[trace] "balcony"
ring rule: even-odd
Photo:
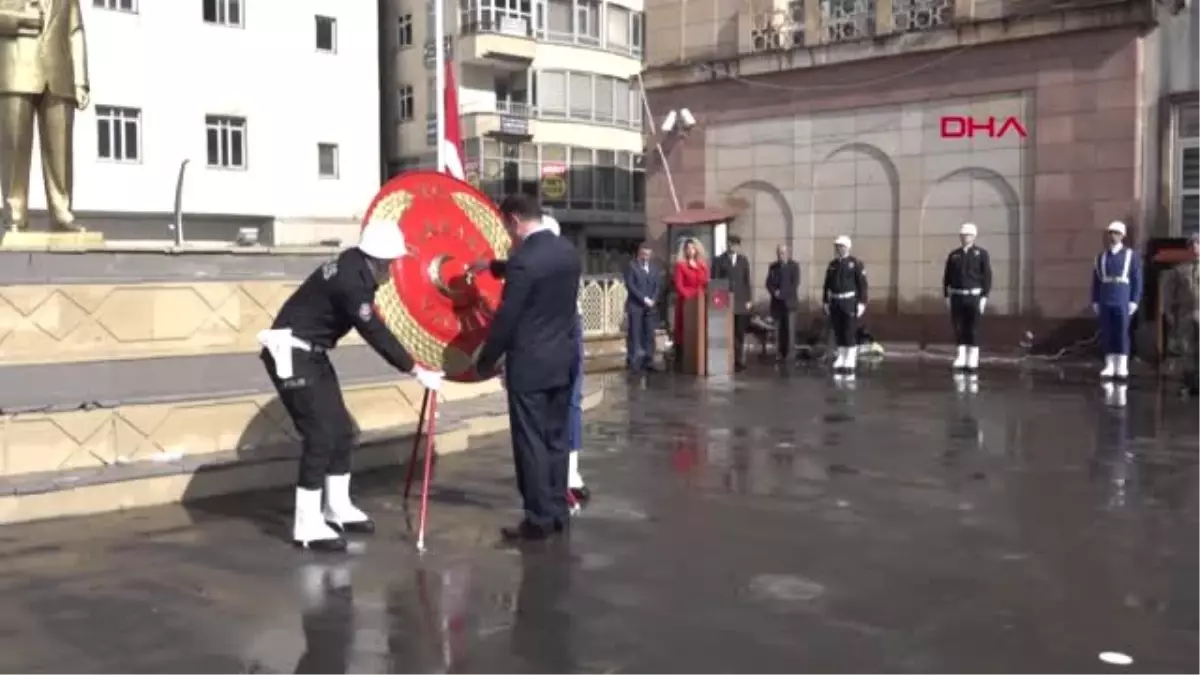
[[[499,101],[493,106],[465,107],[461,110],[462,129],[464,138],[475,138],[488,137],[509,142],[524,142],[532,139],[531,119],[534,115],[534,109],[526,103]]]
[[[532,63],[536,52],[536,43],[528,20],[520,17],[503,16],[464,23],[457,44],[456,57],[459,62],[515,71],[528,69]]]

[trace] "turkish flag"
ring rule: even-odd
[[[457,90],[452,63],[448,59],[445,64],[445,75],[444,106],[446,118],[444,126],[444,137],[439,141],[444,145],[445,166],[438,169],[460,180],[465,180],[465,156],[461,128]]]

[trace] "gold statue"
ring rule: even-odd
[[[71,209],[73,170],[73,126],[75,109],[85,110],[90,100],[84,28],[79,0],[0,0],[0,186],[8,211],[10,228],[15,232],[27,228],[29,179],[35,118],[38,128],[47,205],[57,230],[72,232],[80,231]]]

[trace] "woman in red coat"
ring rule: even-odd
[[[674,340],[677,350],[682,343],[683,333],[684,304],[687,299],[697,297],[706,291],[710,278],[710,273],[700,243],[693,239],[689,239],[684,242],[673,271],[673,285],[676,296],[674,311]]]

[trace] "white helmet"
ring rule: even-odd
[[[1127,235],[1126,225],[1120,221],[1112,221],[1105,230],[1108,232],[1114,232],[1119,234],[1123,237]]]
[[[976,225],[972,223],[965,223],[960,227],[959,234],[964,235],[977,236],[978,232]]]
[[[364,253],[370,257],[382,260],[391,260],[403,256],[407,251],[404,236],[398,224],[394,222],[381,220],[370,220],[363,229],[357,247]]]
[[[843,246],[849,249],[852,245],[851,239],[845,235],[841,235],[836,238],[834,242],[834,246]]]
[[[558,221],[550,215],[543,215],[542,220],[542,227],[550,231],[557,236],[561,236],[561,227]]]

